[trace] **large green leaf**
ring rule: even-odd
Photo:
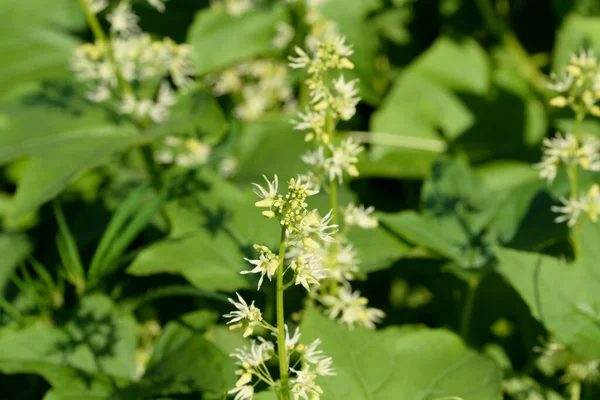
[[[321,378],[320,383],[324,391],[323,400],[337,399],[352,400],[385,399],[399,399],[432,400],[447,396],[456,396],[466,400],[496,400],[501,398],[501,375],[494,362],[485,358],[466,347],[459,337],[449,331],[420,328],[390,328],[377,332],[360,328],[349,332],[346,327],[327,319],[315,310],[308,310],[302,324],[302,341],[308,343],[317,338],[323,340],[321,347],[325,354],[333,358],[337,376]]]
[[[360,261],[359,265],[361,272],[368,273],[387,268],[392,264],[410,251],[411,247],[380,226],[379,228],[365,230],[357,228],[353,228],[347,236],[357,252],[357,256]]]
[[[262,56],[274,53],[272,41],[275,36],[277,23],[284,21],[288,18],[284,6],[276,6],[269,9],[258,8],[240,16],[230,16],[224,9],[209,8],[199,11],[189,31],[187,41],[193,46],[193,58],[197,74],[205,74],[253,57]]]
[[[447,158],[439,160],[435,163],[430,176],[424,185],[421,197],[423,212],[405,211],[395,214],[384,214],[380,217],[384,225],[408,241],[432,250],[438,254],[454,261],[464,268],[476,268],[485,265],[491,258],[491,246],[498,244],[509,244],[515,237],[524,218],[528,215],[532,202],[540,192],[541,184],[535,178],[510,189],[490,190],[485,188],[464,160]],[[546,240],[548,232],[541,232],[528,238],[530,242],[520,243],[520,246],[533,246]]]
[[[232,359],[216,344],[206,337],[205,331],[218,316],[206,310],[183,315],[179,320],[169,322],[155,344],[153,352],[145,373],[139,382],[123,391],[121,396],[127,395],[131,398],[145,398],[158,395],[195,393],[201,391],[204,397],[215,396],[222,396],[229,388],[233,387],[236,379],[235,374],[235,366]]]
[[[34,325],[25,328],[9,327],[0,331],[0,371],[7,374],[26,373],[41,375],[53,386],[71,390],[78,390],[86,388],[105,388],[114,385],[123,385],[135,378],[135,351],[136,347],[135,320],[132,316],[119,310],[110,299],[102,295],[92,295],[82,299],[79,305],[69,315],[64,325],[54,326],[47,322],[40,321]]]
[[[141,251],[127,271],[135,275],[148,275],[160,273],[170,273],[181,274],[193,284],[202,289],[231,291],[247,286],[248,281],[238,273],[243,269],[247,269],[248,265],[242,257],[253,257],[252,244],[274,246],[278,236],[278,224],[261,216],[260,210],[254,207],[255,197],[216,177],[206,174],[196,181],[197,187],[192,189],[191,193],[165,207],[172,225],[171,233],[167,239],[156,243]]]
[[[600,357],[600,317],[598,313],[600,309],[600,297],[597,289],[600,282],[595,259],[588,264],[583,262],[568,264],[548,256],[505,249],[497,249],[498,270],[520,294],[530,308],[533,315],[563,342],[571,346],[582,355],[589,358],[596,359]],[[589,267],[597,271],[592,274]]]
[[[43,0],[27,0],[14,2],[6,0],[0,3],[0,13],[3,17],[3,22],[0,28],[0,50],[3,62],[0,66],[0,84],[3,88],[0,98],[6,98],[28,89],[34,89],[37,82],[45,79],[67,77],[69,72],[68,61],[79,42],[76,38],[66,32],[63,28],[80,28],[84,26],[83,14],[76,2],[65,0],[56,0],[50,8]]]

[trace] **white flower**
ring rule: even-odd
[[[312,151],[308,151],[300,157],[306,164],[311,166],[318,170],[324,168],[326,163],[325,162],[326,158],[324,154],[324,150],[323,146],[319,146],[316,150]]]
[[[358,154],[363,151],[363,147],[351,137],[342,141],[339,147],[330,146],[332,153],[332,157],[326,160],[326,169],[330,180],[333,181],[337,178],[339,183],[341,184],[343,180],[343,171],[347,171],[350,175],[355,177],[359,175],[358,170],[355,165],[358,161]]]
[[[318,375],[323,376],[331,376],[336,375],[335,371],[331,366],[334,360],[330,357],[324,357],[316,363],[315,367],[315,371]]]
[[[166,0],[147,0],[150,5],[155,8],[161,13],[165,11],[166,9],[164,2]]]
[[[583,206],[579,200],[575,199],[569,199],[561,198],[560,200],[563,204],[563,206],[552,206],[551,209],[554,212],[558,213],[563,214],[555,218],[555,223],[561,223],[567,221],[569,226],[574,226],[576,223],[581,213]]]
[[[206,164],[208,161],[212,151],[212,146],[204,144],[198,140],[194,138],[190,138],[185,141],[185,148],[188,151],[177,156],[176,163],[177,165],[188,168],[194,166]]]
[[[307,67],[310,63],[311,61],[311,57],[303,50],[299,47],[296,45],[294,49],[298,55],[295,57],[289,56],[290,63],[288,64],[291,68],[296,69],[303,68]]]
[[[131,36],[141,31],[138,25],[139,17],[133,13],[130,3],[123,0],[111,13],[106,16],[111,25],[111,31],[116,33],[124,37]]]
[[[373,206],[366,208],[362,205],[356,206],[351,202],[343,212],[344,216],[344,221],[347,226],[357,226],[363,229],[372,229],[378,227],[378,219],[369,216],[375,211]]]
[[[224,7],[227,13],[232,16],[238,16],[244,14],[254,8],[254,0],[211,0],[211,5],[214,7]]]
[[[310,400],[319,400],[320,396],[323,392],[320,386],[319,386],[314,382],[318,375],[307,366],[306,366],[301,370],[297,370],[290,368],[296,375],[294,379],[291,380],[292,386],[291,390],[294,398],[294,400],[297,400],[301,398],[305,400],[309,400],[309,395],[311,395]]]
[[[91,11],[95,14],[97,14],[104,10],[108,5],[108,0],[87,0],[88,6],[89,6]]]
[[[318,248],[319,246],[312,238],[318,238],[325,242],[336,242],[332,235],[334,235],[338,230],[338,225],[335,224],[329,225],[333,218],[333,210],[331,210],[321,219],[317,210],[313,210],[304,216],[298,225],[298,229],[303,238],[303,242],[307,247]]]
[[[320,283],[319,281],[328,277],[327,271],[320,262],[321,258],[312,253],[306,253],[296,258],[289,266],[295,271],[295,285],[302,285],[306,290],[310,292],[310,284],[319,287]]]
[[[351,289],[341,286],[335,296],[331,295],[327,295],[321,296],[320,300],[329,310],[328,315],[330,319],[334,319],[340,316],[340,322],[347,324],[349,329],[352,329],[355,324],[361,325],[371,329],[375,329],[375,323],[379,323],[386,314],[381,310],[367,307],[368,300],[360,295],[359,291],[352,292]]]
[[[86,98],[93,102],[98,103],[104,102],[105,101],[109,99],[112,93],[110,89],[107,86],[103,85],[99,85],[93,90],[86,93]]]
[[[303,360],[307,362],[307,363],[316,364],[325,357],[322,350],[318,349],[318,348],[322,342],[320,338],[317,338],[308,346],[303,349],[302,354]]]
[[[272,358],[274,351],[274,344],[259,337],[258,339],[259,343],[255,340],[251,340],[251,346],[249,350],[246,346],[240,349],[236,349],[230,356],[238,359],[237,364],[245,368],[248,366],[252,367],[256,367]]]
[[[347,282],[354,279],[356,274],[359,270],[358,266],[359,262],[357,259],[356,252],[351,244],[344,246],[339,246],[336,252],[332,254],[331,250],[328,245],[322,249],[323,257],[329,257],[326,264],[328,268],[328,276],[340,283]]]
[[[152,106],[149,115],[152,120],[156,123],[160,123],[165,121],[169,118],[170,114],[170,108],[174,105],[176,101],[175,97],[174,92],[169,83],[163,80],[160,85],[156,101]]]
[[[219,174],[225,178],[230,178],[234,176],[237,172],[239,167],[239,163],[237,159],[233,157],[225,157],[219,165]]]
[[[276,26],[276,34],[272,42],[273,47],[277,49],[282,49],[288,45],[295,35],[295,31],[293,27],[289,24],[285,22],[278,22]]]
[[[194,75],[194,70],[191,59],[192,50],[190,45],[185,44],[182,44],[174,46],[174,53],[169,65],[169,70],[174,84],[179,88],[187,87],[192,81],[191,77]]]
[[[160,164],[170,164],[174,162],[175,158],[172,152],[168,150],[163,150],[155,153],[154,156],[155,161]]]
[[[331,106],[341,119],[346,121],[351,119],[356,114],[356,105],[360,102],[360,98],[355,96],[360,92],[354,85],[358,82],[358,78],[346,83],[343,75],[340,75],[338,79],[334,81],[334,88],[338,94],[331,99]]]
[[[233,389],[228,392],[228,394],[236,394],[233,400],[253,400],[254,390],[253,386],[249,385],[243,385],[245,386],[240,386]]]
[[[251,270],[241,271],[241,274],[260,273],[261,275],[258,284],[258,291],[262,284],[265,274],[271,280],[276,271],[279,266],[279,261],[277,255],[273,254],[267,247],[258,245],[254,245],[254,248],[260,252],[259,258],[255,260],[244,258],[247,261],[256,267]]]
[[[224,317],[232,319],[226,324],[234,324],[241,321],[247,326],[243,336],[247,337],[251,335],[255,326],[260,324],[262,320],[262,315],[261,310],[254,306],[254,300],[249,307],[244,299],[236,292],[239,302],[237,302],[230,298],[228,300],[235,306],[237,310],[224,315]],[[235,325],[230,328],[238,327]]]
[[[290,336],[288,325],[284,325],[285,331],[285,346],[288,353],[292,353],[294,350],[299,341],[301,335],[299,327],[296,327],[294,334]],[[277,337],[277,333],[276,332],[272,332],[273,336]]]
[[[267,177],[263,175],[263,177],[267,183],[268,191],[261,186],[255,183],[252,184],[255,186],[254,193],[262,199],[254,204],[257,207],[272,207],[278,194],[278,176],[274,174],[274,178],[273,182],[269,181]]]

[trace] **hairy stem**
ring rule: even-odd
[[[281,400],[289,400],[290,396],[288,380],[288,367],[287,352],[285,342],[285,328],[284,305],[284,290],[283,275],[285,256],[286,242],[286,230],[285,226],[282,226],[281,230],[279,254],[279,266],[277,270],[277,294],[276,298],[277,320],[277,332],[278,352],[280,376],[281,388],[280,394],[281,396]]]
[[[476,295],[479,284],[481,280],[481,274],[475,274],[468,282],[468,289],[462,313],[460,330],[460,334],[465,341],[468,342],[468,338],[470,331],[471,322]]]

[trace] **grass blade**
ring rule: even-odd
[[[59,233],[57,237],[57,244],[62,263],[67,271],[67,275],[75,286],[80,295],[85,289],[85,273],[79,252],[77,248],[76,242],[69,228],[59,203],[56,200],[53,204],[54,214],[58,224],[59,229]]]

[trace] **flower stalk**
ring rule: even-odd
[[[289,361],[287,358],[285,340],[285,325],[284,302],[284,295],[285,287],[283,281],[283,276],[285,259],[286,241],[286,230],[284,226],[281,229],[279,253],[279,267],[277,271],[277,287],[276,302],[277,324],[277,337],[280,377],[281,386],[280,388],[281,400],[289,400],[290,396],[288,380],[288,375]]]

